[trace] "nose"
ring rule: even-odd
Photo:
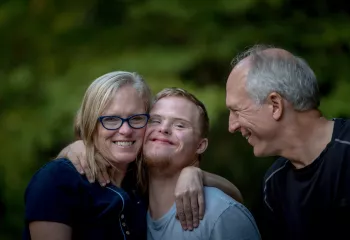
[[[166,123],[164,123],[160,125],[159,128],[159,132],[164,134],[169,135],[171,134],[171,129],[170,124]]]
[[[229,127],[228,129],[230,133],[234,133],[240,129],[240,125],[238,121],[238,118],[236,114],[232,112],[230,112],[229,119]]]
[[[130,135],[132,132],[132,128],[128,125],[127,121],[126,123],[125,121],[119,129],[119,133],[123,135]]]

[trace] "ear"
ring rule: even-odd
[[[281,95],[275,92],[271,92],[267,98],[267,103],[271,109],[272,111],[272,117],[277,121],[281,119],[283,113],[284,107],[283,103],[283,99]]]
[[[196,152],[198,155],[204,153],[207,148],[208,144],[208,140],[207,138],[203,138],[201,139]]]

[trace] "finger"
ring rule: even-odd
[[[198,198],[198,194],[194,194],[190,199],[192,212],[193,217],[192,221],[193,219],[193,224],[192,226],[193,228],[197,228],[199,224],[199,211]]]
[[[93,183],[94,181],[94,179],[91,171],[88,165],[87,160],[86,158],[81,157],[79,158],[80,162],[81,166],[82,166],[83,170],[84,171],[87,178],[90,183]]]
[[[199,209],[198,216],[200,220],[202,220],[204,216],[205,206],[204,195],[202,190],[198,195],[198,205]]]
[[[191,203],[190,197],[188,197],[184,196],[183,201],[183,205],[184,211],[187,227],[190,230],[194,229],[193,228],[193,216],[192,212]]]
[[[71,161],[74,166],[79,173],[83,175],[86,173],[84,171],[79,160],[76,161]]]
[[[98,173],[96,177],[97,177],[97,180],[102,187],[104,187],[106,185],[106,181],[101,170],[99,168]]]
[[[101,173],[104,179],[105,179],[105,183],[107,184],[110,183],[110,179],[107,168],[106,168],[102,170],[101,169]]]
[[[187,230],[186,218],[185,217],[183,206],[182,198],[176,198],[175,202],[176,202],[177,215],[183,229],[186,230]]]
[[[110,182],[109,174],[108,171],[108,167],[110,166],[108,162],[104,160],[102,156],[98,153],[96,153],[95,156],[97,165],[99,169],[99,174],[101,174],[100,178],[102,178],[104,179],[104,183],[106,184]]]

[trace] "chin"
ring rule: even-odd
[[[133,152],[132,154],[125,153],[123,154],[114,155],[113,158],[112,162],[119,164],[127,164],[132,162],[136,160],[137,154],[136,156]]]
[[[269,149],[261,148],[260,149],[255,146],[254,149],[254,155],[257,157],[267,157],[276,156],[272,153],[270,153],[272,152],[267,150]]]

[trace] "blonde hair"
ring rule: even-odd
[[[96,160],[97,151],[94,143],[94,139],[98,122],[98,118],[103,112],[116,92],[123,86],[129,85],[135,88],[139,93],[144,102],[145,111],[149,112],[151,101],[151,92],[147,84],[139,74],[122,71],[114,71],[106,74],[94,80],[85,93],[81,106],[77,113],[75,121],[75,134],[76,138],[83,140],[86,147],[86,152],[87,162],[92,172],[94,180],[95,179],[98,171]]]
[[[209,119],[207,111],[205,105],[197,98],[194,95],[183,89],[174,87],[172,88],[166,88],[160,91],[155,97],[153,103],[154,104],[161,99],[167,97],[181,97],[186,99],[190,101],[196,105],[199,111],[200,115],[200,136],[204,138],[208,136],[209,128]]]

